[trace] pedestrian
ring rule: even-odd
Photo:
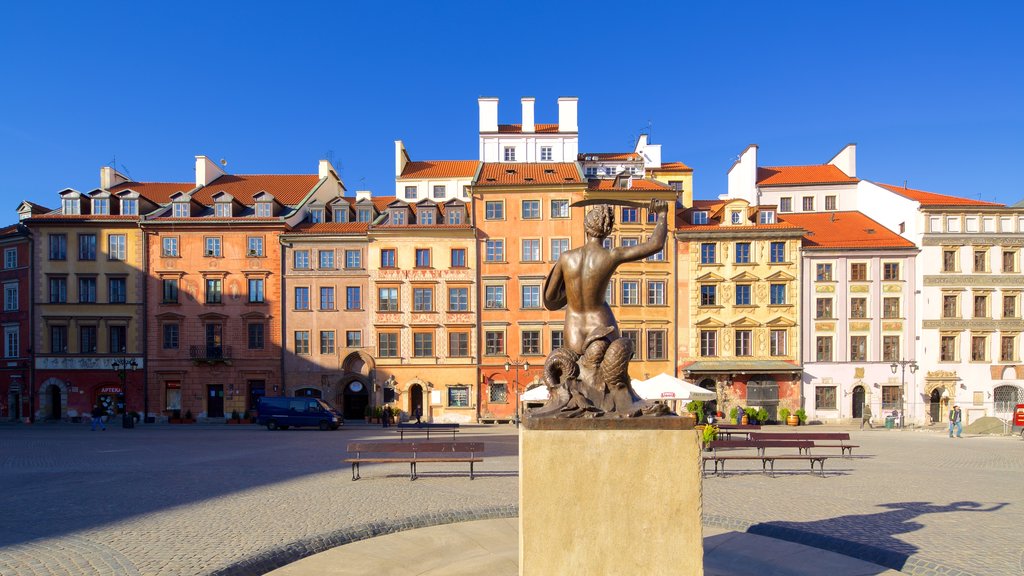
[[[871,408],[869,403],[865,401],[863,405],[862,414],[862,419],[860,425],[861,431],[864,427],[865,423],[869,426],[870,429],[873,429],[873,424],[871,420],[872,416]]]
[[[953,409],[949,413],[949,437],[953,439],[954,429],[957,438],[961,438],[962,430],[962,412],[958,405],[954,405]]]
[[[381,419],[383,428],[387,428],[389,426],[390,414],[390,407],[384,406],[382,410],[382,415]]]
[[[95,431],[97,424],[103,432],[107,429],[102,419],[105,413],[103,409],[97,404],[95,403],[91,413],[92,421],[91,419],[90,431]]]
[[[418,406],[415,411],[414,414],[416,420],[416,424],[421,424],[422,412],[422,407]]]

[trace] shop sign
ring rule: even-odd
[[[111,386],[107,386],[100,389],[100,394],[121,394],[123,390],[119,387]]]

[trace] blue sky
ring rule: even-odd
[[[870,2],[587,3],[517,2],[156,3],[5,3],[0,12],[0,166],[5,177],[0,190],[11,221],[17,201],[27,199],[54,206],[59,189],[97,187],[99,167],[113,160],[136,180],[190,181],[196,153],[227,160],[234,173],[312,173],[320,157],[331,156],[349,188],[393,194],[393,140],[403,138],[414,159],[475,159],[477,152],[477,96],[499,96],[501,123],[520,122],[519,97],[537,97],[537,122],[556,122],[556,97],[579,96],[581,148],[586,151],[626,150],[650,121],[653,141],[662,144],[665,160],[680,160],[695,168],[695,197],[710,198],[725,191],[727,168],[748,143],[759,143],[761,165],[822,163],[848,142],[857,142],[859,177],[980,199],[1014,202],[1024,197],[1024,186],[1016,172],[1024,158],[1024,43],[1019,42],[1022,3]]]

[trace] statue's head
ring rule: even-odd
[[[610,205],[602,204],[593,207],[585,216],[584,224],[586,233],[589,236],[602,240],[611,233],[614,225],[614,210]]]

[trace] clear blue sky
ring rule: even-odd
[[[759,143],[761,165],[822,163],[848,142],[858,142],[858,176],[945,193],[1012,203],[1024,197],[1019,170],[1024,160],[1024,45],[1020,40],[1021,2],[858,2],[582,3],[583,9],[547,2],[324,2],[236,3],[106,2],[87,7],[79,3],[9,2],[0,7],[0,167],[4,176],[0,191],[11,221],[18,200],[29,199],[55,207],[57,192],[67,186],[89,191],[98,185],[98,168],[114,159],[136,180],[192,181],[194,154],[227,159],[230,173],[310,173],[329,151],[349,188],[393,194],[393,139],[404,139],[414,159],[476,159],[479,95],[501,97],[500,122],[520,122],[519,97],[537,97],[537,122],[556,122],[556,97],[579,96],[581,148],[586,151],[626,150],[649,121],[666,160],[680,160],[695,168],[696,197],[709,198],[725,191],[727,168],[748,143]]]

